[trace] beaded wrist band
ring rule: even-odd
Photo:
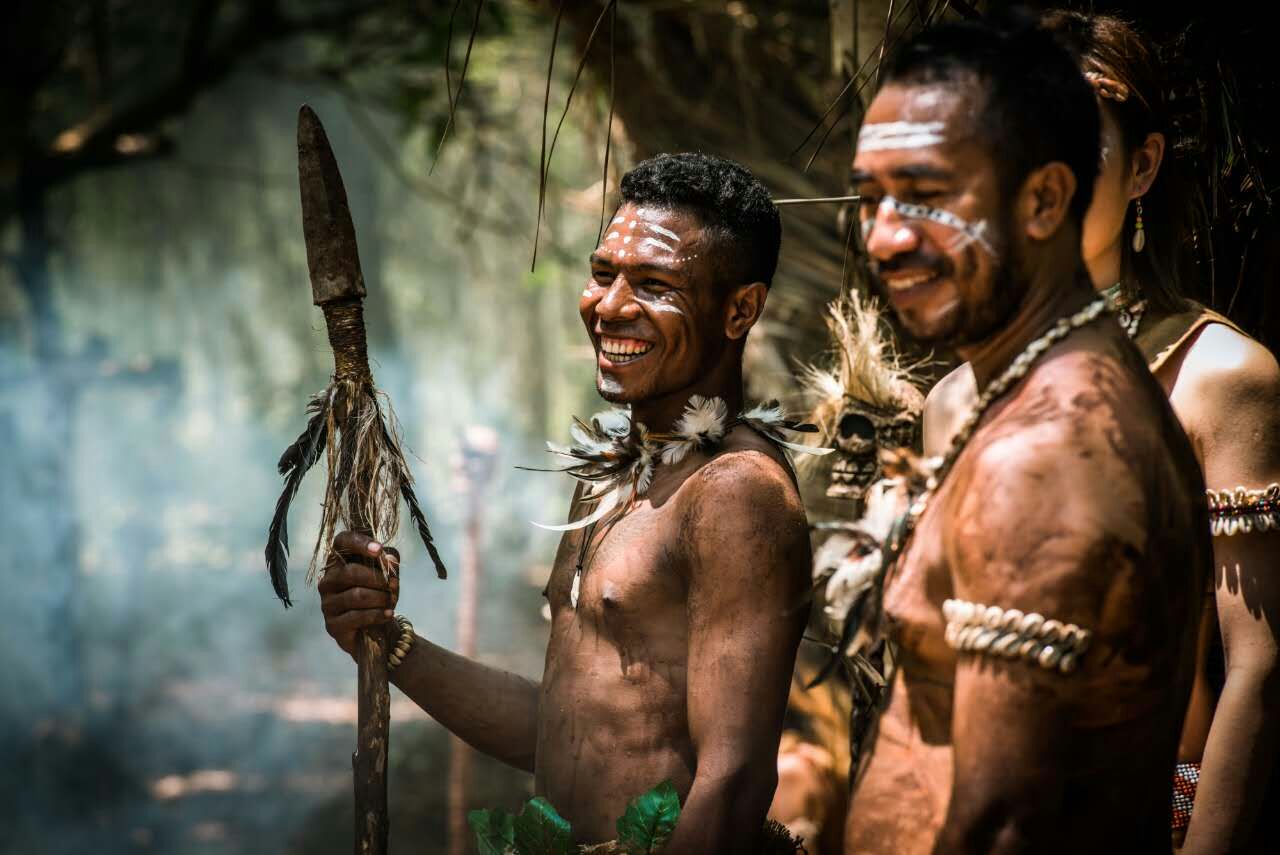
[[[1280,530],[1280,483],[1274,483],[1261,489],[1248,489],[1240,486],[1232,490],[1206,490],[1210,511],[1212,534],[1229,536],[1256,531]]]
[[[1091,632],[1075,625],[1045,618],[1037,613],[1024,613],[1016,609],[1005,610],[997,607],[948,598],[943,605],[943,614],[947,621],[945,640],[956,651],[1032,662],[1047,670],[1070,674],[1075,671],[1091,637]]]
[[[413,642],[415,637],[413,624],[405,616],[397,615],[395,619],[401,630],[400,635],[396,642],[393,650],[388,656],[388,670],[392,670],[401,664]]]

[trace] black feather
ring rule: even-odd
[[[412,480],[406,461],[397,453],[397,459],[394,464],[401,470],[400,491],[419,535],[433,563],[439,579],[447,579],[447,570],[433,540],[426,517],[412,488]],[[385,419],[379,410],[378,422],[382,430],[385,448],[391,451],[399,448]]]
[[[306,409],[312,414],[306,427],[298,439],[285,450],[278,461],[278,471],[280,475],[285,476],[304,459],[308,449],[312,448],[317,434],[325,430],[325,407],[326,395],[322,394],[313,398]]]
[[[851,608],[844,625],[840,641],[823,667],[804,688],[811,689],[819,685],[832,675],[846,657],[846,652],[854,637],[860,622],[856,616],[857,608]]]
[[[423,512],[408,480],[404,479],[401,483],[401,494],[408,508],[409,513],[436,569],[438,578],[443,579],[447,578],[447,570],[434,544],[425,515]]]
[[[327,415],[323,397],[317,397],[308,408],[314,413],[303,433],[283,454],[279,463],[280,473],[286,476],[284,489],[278,500],[269,529],[265,557],[270,579],[275,592],[286,607],[292,606],[288,588],[287,569],[289,546],[287,525],[289,509],[305,475],[319,458],[327,442]]]

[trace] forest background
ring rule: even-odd
[[[659,151],[702,149],[746,162],[780,198],[843,194],[858,116],[874,91],[878,62],[900,37],[938,20],[982,14],[994,4],[939,0],[565,0],[20,0],[6,9],[0,47],[0,537],[7,546],[0,653],[0,853],[337,853],[349,849],[354,668],[324,634],[314,593],[300,588],[318,515],[317,483],[305,488],[294,510],[296,608],[284,612],[268,588],[261,551],[279,483],[273,459],[301,428],[302,406],[332,370],[319,314],[310,304],[297,196],[294,125],[298,105],[310,102],[325,120],[348,186],[370,298],[366,308],[377,381],[396,401],[434,531],[451,568],[478,558],[477,656],[536,677],[547,633],[540,595],[556,540],[528,523],[560,518],[571,490],[566,480],[513,468],[544,463],[543,439],[563,440],[569,415],[596,411],[591,354],[575,308],[604,203],[626,166]],[[1169,93],[1180,100],[1179,152],[1201,189],[1203,223],[1196,293],[1276,348],[1280,335],[1276,290],[1277,80],[1267,29],[1248,4],[1067,3],[1126,14],[1148,29],[1170,61]],[[847,210],[832,204],[787,208],[783,259],[768,314],[748,353],[752,395],[794,397],[794,367],[824,350],[821,307],[844,287],[863,287]],[[449,852],[447,734],[400,697],[393,706],[391,839],[403,852]],[[407,538],[402,611],[441,644],[457,641],[460,584],[436,582]],[[530,777],[476,757],[464,795],[467,806],[515,806],[531,791]],[[488,430],[497,437],[486,478],[462,463]]]

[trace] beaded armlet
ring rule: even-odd
[[[1065,675],[1075,671],[1091,637],[1091,632],[1075,625],[1045,618],[1039,614],[958,600],[948,599],[943,603],[943,614],[947,621],[945,639],[948,645],[957,651],[997,658],[1019,659]]]
[[[1229,536],[1256,531],[1280,530],[1280,483],[1273,483],[1267,487],[1258,490],[1238,487],[1233,490],[1207,490],[1211,521],[1211,531],[1214,536],[1224,535]]]

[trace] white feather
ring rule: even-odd
[[[647,491],[652,482],[655,467],[652,462],[652,458],[643,458],[637,465],[637,469],[635,477],[636,483],[636,493],[643,496]]]
[[[824,456],[833,452],[835,448],[807,446],[783,440],[774,435],[770,434],[770,438],[777,444],[794,452],[815,456]]]
[[[846,558],[858,542],[852,536],[837,532],[826,538],[818,548],[814,550],[813,559],[813,577],[815,582],[822,582],[829,578]]]
[[[683,414],[676,423],[675,432],[684,438],[691,440],[716,442],[724,436],[727,416],[727,406],[721,398],[706,398],[702,396],[692,396],[689,401]]]
[[[824,613],[830,618],[838,622],[843,622],[855,600],[870,587],[877,577],[882,563],[882,556],[878,549],[869,554],[856,558],[848,558],[840,564],[828,581],[825,591],[825,602]]]
[[[679,463],[685,459],[694,446],[694,442],[685,440],[672,440],[663,446],[660,456],[661,463],[668,465],[674,465]]]
[[[780,406],[758,405],[742,415],[744,419],[758,421],[771,426],[781,426],[786,420],[783,412]]]
[[[569,430],[574,442],[573,450],[585,455],[597,455],[609,450],[613,444],[612,440],[606,437],[600,437],[589,432],[575,423]]]
[[[900,479],[881,479],[867,490],[864,515],[855,523],[860,530],[880,542],[886,541],[894,523],[907,506],[907,498],[904,486]]]
[[[626,437],[631,432],[631,413],[627,410],[614,408],[595,414],[593,420],[599,423],[603,431],[611,437]]]
[[[598,521],[604,517],[616,507],[620,498],[620,490],[616,488],[604,495],[595,511],[587,517],[573,522],[560,525],[549,525],[533,522],[532,524],[540,528],[551,531],[570,531],[584,528]]]

